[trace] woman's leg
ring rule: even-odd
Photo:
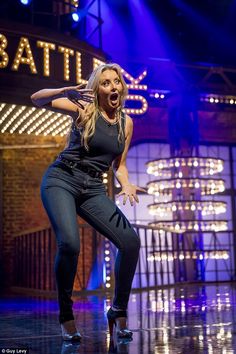
[[[113,307],[125,310],[128,308],[127,307],[133,279],[138,259],[140,246],[140,239],[124,215],[114,202],[104,194],[100,194],[89,198],[82,202],[80,199],[77,204],[77,212],[92,226],[98,231],[114,243],[118,249],[118,251],[115,263],[115,294],[113,302]]]
[[[41,193],[42,200],[55,233],[58,247],[57,254],[55,260],[55,271],[58,294],[59,308],[60,312],[59,317],[59,322],[63,323],[74,319],[72,308],[73,303],[71,298],[73,289],[74,280],[77,269],[77,265],[80,246],[79,233],[76,210],[76,205],[74,196],[64,188],[55,186],[49,186],[51,187],[42,188]]]

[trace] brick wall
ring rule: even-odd
[[[65,139],[61,137],[22,135],[6,134],[0,134],[0,145],[3,147],[1,156],[2,160],[2,185],[3,207],[3,223],[2,252],[1,256],[3,265],[2,270],[5,283],[5,287],[13,285],[14,273],[14,244],[13,240],[15,235],[24,233],[25,231],[37,229],[42,229],[49,226],[49,221],[42,204],[40,197],[40,184],[44,172],[48,166],[55,158],[61,149],[64,147]],[[86,274],[88,277],[91,266],[92,256],[92,242],[87,242],[85,247],[86,259]],[[78,282],[75,289],[79,289]],[[81,275],[82,277],[82,269],[79,269]]]

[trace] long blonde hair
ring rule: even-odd
[[[118,125],[119,129],[118,136],[118,141],[121,142],[124,137],[124,133],[122,127],[121,114],[128,92],[127,86],[124,80],[123,76],[121,72],[121,68],[118,64],[112,63],[105,63],[107,64],[102,64],[97,67],[91,74],[86,87],[88,89],[92,89],[96,98],[93,102],[86,105],[84,111],[83,118],[79,117],[76,119],[75,124],[77,128],[83,127],[82,131],[81,140],[81,144],[86,148],[84,149],[89,150],[88,140],[94,135],[95,131],[95,125],[99,115],[98,93],[100,76],[104,71],[108,70],[112,70],[116,71],[117,75],[118,75],[122,85],[123,89],[120,99],[120,105],[117,110],[118,118]]]

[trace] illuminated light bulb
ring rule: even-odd
[[[153,187],[149,187],[148,190],[148,194],[152,194],[154,192],[154,188]]]
[[[196,207],[193,203],[191,206],[191,210],[194,211],[196,210]]]
[[[70,79],[70,69],[69,64],[70,56],[74,56],[74,50],[62,46],[58,46],[58,52],[63,54],[64,62],[64,80],[69,81]]]
[[[180,171],[178,175],[179,178],[182,178],[183,177],[183,173]]]
[[[155,93],[154,97],[157,98],[159,98],[160,94],[159,96],[159,93]]]
[[[177,210],[177,206],[175,205],[172,206],[172,211],[176,211]]]
[[[180,166],[180,162],[178,161],[175,162],[175,167],[179,167]]]
[[[176,188],[179,189],[181,188],[181,183],[179,182],[176,183]]]
[[[195,182],[195,186],[194,184],[195,188],[199,188],[200,186],[199,182]]]
[[[198,165],[198,161],[194,160],[193,165],[195,167],[199,166]]]
[[[180,230],[180,225],[178,224],[175,225],[175,230]]]
[[[20,40],[17,50],[12,66],[11,70],[17,71],[19,67],[20,64],[29,64],[29,67],[32,74],[37,74],[37,72],[31,49],[29,43],[28,38],[24,37],[21,37]],[[24,51],[25,51],[27,57],[24,57],[22,56]]]
[[[9,57],[7,53],[4,49],[7,47],[8,43],[7,38],[2,34],[0,34],[0,39],[1,43],[0,50],[0,55],[2,59],[0,63],[0,68],[6,68],[8,64],[9,60]]]
[[[209,100],[210,103],[214,103],[214,98],[212,96]]]
[[[220,185],[219,187],[219,191],[222,192],[226,189],[225,188],[224,185]]]

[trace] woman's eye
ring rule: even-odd
[[[108,80],[107,82],[106,80],[103,84],[103,86],[108,86],[109,84]]]
[[[119,84],[120,82],[119,78],[118,80],[117,78],[115,81],[116,84]]]

